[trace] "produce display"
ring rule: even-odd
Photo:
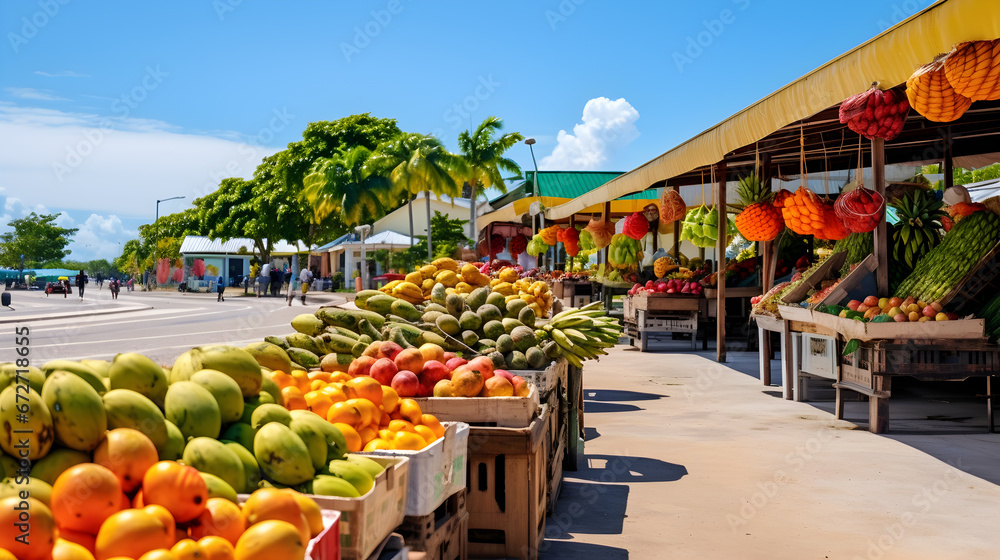
[[[710,210],[703,205],[688,211],[682,223],[681,240],[688,240],[696,246],[705,248],[714,247],[717,241],[719,222],[718,209],[714,207]],[[736,228],[732,223],[728,223],[727,229],[730,234]]]
[[[1000,99],[1000,43],[999,39],[991,41],[976,41],[963,43],[956,46],[954,50],[945,60],[944,69],[946,78],[956,93],[968,98],[972,101]]]
[[[846,306],[832,305],[817,307],[818,311],[837,315],[843,318],[875,322],[918,322],[955,320],[959,317],[952,313],[945,313],[941,304],[936,302],[927,303],[910,297],[903,299],[898,297],[882,298],[871,295],[861,300],[850,300]]]
[[[615,234],[615,225],[611,222],[607,220],[603,220],[591,219],[584,231],[588,231],[592,238],[594,246],[598,249],[602,249],[608,246],[611,242],[612,238]]]
[[[662,224],[671,224],[679,220],[683,219],[687,211],[686,203],[677,191],[670,188],[663,188],[660,198],[659,205],[659,219]]]
[[[873,231],[884,217],[884,198],[876,192],[861,186],[839,196],[834,205],[836,215],[851,233],[865,233]]]
[[[648,281],[644,284],[636,284],[629,290],[628,295],[635,295],[641,293],[645,293],[650,294],[655,293],[685,295],[690,295],[697,296],[702,294],[704,288],[700,283],[675,279],[663,281]]]
[[[949,122],[957,120],[967,111],[972,104],[972,100],[956,92],[946,76],[944,55],[916,70],[906,82],[906,92],[909,103],[917,112],[929,120],[937,122]]]
[[[900,89],[893,89],[885,91],[881,90],[874,84],[869,90],[851,97],[842,102],[839,111],[839,119],[842,124],[846,124],[848,128],[870,140],[877,138],[881,138],[888,141],[895,139],[903,129],[910,106],[905,93]]]
[[[943,203],[924,191],[914,191],[905,195],[892,204],[897,213],[900,222],[893,227],[890,234],[891,240],[890,255],[894,266],[907,273],[913,270],[919,260],[941,242],[942,218],[946,215],[942,209]]]
[[[636,212],[627,216],[623,220],[623,234],[635,240],[641,240],[649,231],[649,222],[646,217],[642,212]]]
[[[812,235],[819,239],[830,240],[840,240],[850,234],[834,211],[833,205],[823,200],[806,187],[799,187],[793,195],[784,197],[782,201],[782,215],[788,228],[799,235]]]
[[[568,362],[576,367],[582,367],[583,361],[607,354],[603,349],[615,346],[621,335],[621,328],[617,320],[609,317],[601,307],[601,302],[594,302],[579,309],[571,308],[556,315],[538,331],[538,336],[543,341],[543,350],[546,356],[553,358],[564,357]]]
[[[774,317],[780,316],[777,304],[779,295],[783,290],[789,286],[790,282],[784,282],[776,285],[761,296],[757,296],[751,299],[751,303],[752,307],[751,316],[762,315]]]
[[[977,314],[985,319],[985,334],[994,343],[1000,340],[1000,293],[998,293],[985,304],[983,309]]]
[[[612,239],[608,256],[608,263],[613,267],[620,270],[635,271],[642,258],[642,246],[637,240],[624,234],[615,234]]]

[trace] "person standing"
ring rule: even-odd
[[[79,291],[80,299],[83,300],[84,294],[84,290],[86,283],[86,276],[83,270],[80,270],[78,275],[76,277],[76,284]]]
[[[117,300],[120,289],[120,283],[115,277],[111,277],[109,281],[109,287],[113,300]]]
[[[220,276],[217,280],[217,302],[224,302],[224,298],[225,284],[224,278]]]
[[[267,263],[262,267],[258,281],[258,298],[262,295],[267,295],[270,281],[270,272],[272,268],[272,263]]]
[[[272,267],[270,274],[270,291],[272,297],[277,297],[280,295],[281,283],[281,271],[276,268],[278,267]]]
[[[303,268],[300,273],[299,278],[302,285],[301,288],[301,301],[303,305],[306,305],[306,295],[308,291],[310,284],[313,278],[313,273],[307,268]]]

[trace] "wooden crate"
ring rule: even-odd
[[[472,426],[521,427],[530,424],[537,412],[540,399],[537,387],[531,385],[528,397],[427,397],[414,399],[419,405],[422,412],[436,416],[439,421],[464,422]]]
[[[651,294],[639,293],[633,296],[626,296],[623,301],[626,318],[635,317],[638,311],[652,312],[657,311],[695,311],[699,310],[700,296],[689,295],[685,294],[680,295],[674,294]]]
[[[468,514],[466,505],[467,491],[464,487],[461,491],[451,496],[435,511],[423,516],[407,516],[395,531],[403,536],[407,545],[411,549],[410,558],[417,560],[466,560],[468,556]]]
[[[538,547],[544,536],[548,488],[548,431],[549,411],[547,405],[541,405],[539,415],[529,426],[520,428],[472,427],[469,442],[470,463],[467,506],[469,513],[469,556],[477,558],[512,558],[538,559]]]
[[[560,391],[552,393],[546,403],[549,411],[546,445],[548,487],[547,512],[551,513],[559,496],[563,474],[563,464],[568,443],[568,403],[565,394]]]

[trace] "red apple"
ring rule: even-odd
[[[864,299],[863,303],[869,307],[878,307],[879,299],[877,296],[870,295]]]
[[[419,349],[413,348],[409,348],[403,350],[397,354],[393,360],[399,370],[408,370],[414,372],[419,372],[423,368],[425,360],[423,355]]]
[[[454,370],[463,365],[467,364],[469,360],[465,360],[464,358],[455,357],[446,361],[445,365],[449,372]]]
[[[404,349],[395,342],[389,341],[383,341],[380,346],[376,358],[387,358],[390,360],[394,360],[397,355]]]
[[[938,311],[931,305],[927,305],[922,311],[922,314],[927,317],[935,317]]]
[[[371,367],[378,360],[370,356],[366,356],[362,356],[354,359],[349,366],[347,373],[352,377],[365,376],[369,376]]]
[[[644,287],[649,290],[654,289],[654,283],[652,280],[648,280],[645,284]]]
[[[509,381],[513,383],[513,374],[506,370],[498,369],[493,371],[494,376],[498,376],[506,378]]]
[[[387,358],[379,358],[370,368],[370,376],[381,384],[387,386],[391,385],[393,379],[399,370],[398,368],[392,360]]]
[[[420,383],[416,374],[407,370],[401,370],[391,379],[391,388],[401,397],[413,397],[417,395],[418,390]]]
[[[472,367],[472,368],[480,370],[484,379],[488,379],[494,375],[494,369],[492,360],[484,355],[471,359],[467,365]]]
[[[858,307],[863,303],[861,301],[852,299],[848,302],[847,306],[850,310],[854,311],[858,311]]]
[[[418,375],[422,383],[426,383],[431,389],[440,379],[450,379],[450,371],[445,364],[432,360],[425,363],[422,369]]]

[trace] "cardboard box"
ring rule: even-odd
[[[424,449],[416,451],[394,450],[384,450],[368,452],[362,454],[374,457],[406,457],[409,461],[409,480],[406,499],[405,516],[420,516],[430,514],[448,498],[465,487],[469,428],[467,423],[444,422],[445,437],[435,441]]]
[[[465,422],[471,425],[511,427],[521,427],[529,424],[536,414],[540,401],[537,387],[531,384],[528,396],[524,397],[427,397],[414,399],[419,405],[422,412],[436,416],[441,422]]]
[[[340,541],[340,512],[333,510],[323,510],[322,514],[324,526],[324,530],[316,537],[311,540],[306,550],[306,558],[313,560],[341,560]]]

